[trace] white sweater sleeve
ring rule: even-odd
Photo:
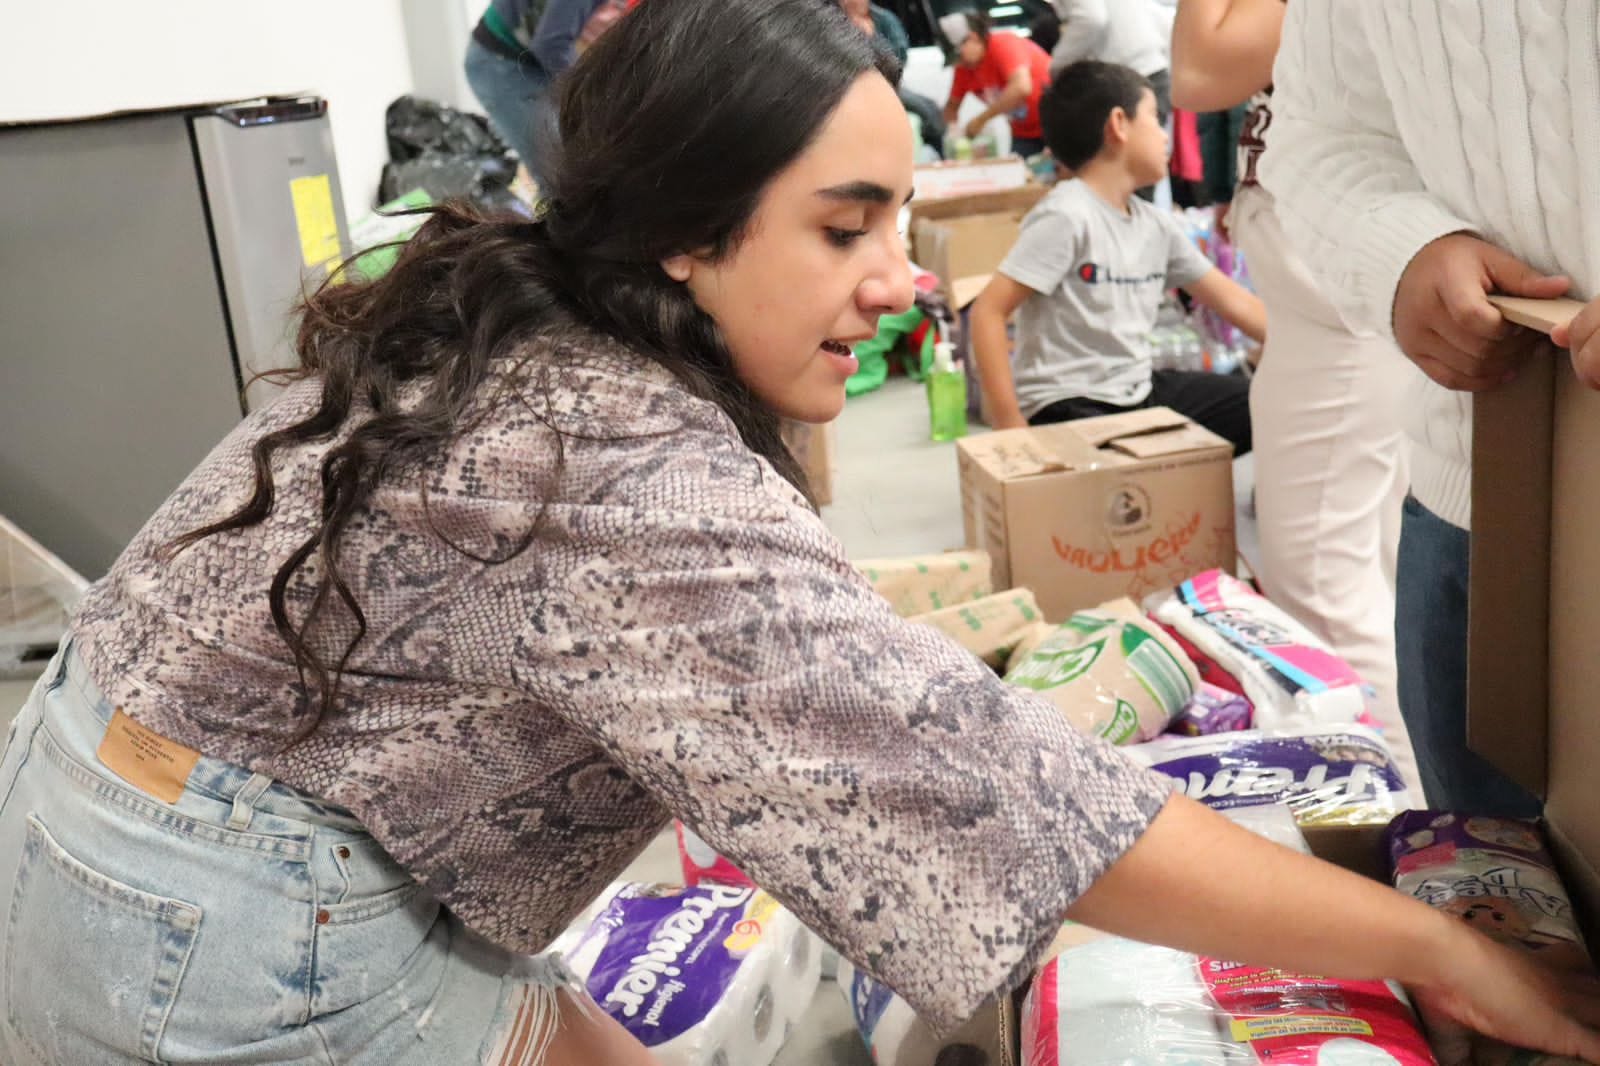
[[[1424,245],[1445,234],[1473,228],[1427,191],[1397,126],[1388,95],[1388,86],[1401,84],[1386,67],[1395,61],[1386,39],[1372,24],[1384,16],[1375,4],[1352,5],[1348,0],[1296,0],[1288,4],[1282,40],[1274,71],[1273,116],[1260,169],[1263,183],[1273,195],[1286,233],[1350,326],[1392,336],[1392,306],[1398,282],[1407,264]]]

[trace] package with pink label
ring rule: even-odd
[[[694,887],[704,882],[748,887],[754,884],[744,873],[680,821],[674,821],[679,857],[685,883]]]
[[[1400,987],[1385,981],[1335,981],[1204,957],[1111,936],[1069,922],[1052,948],[1059,953],[1039,971],[1025,999],[1020,1028],[1023,1066],[1256,1066],[1257,1062],[1298,1066],[1434,1066],[1434,1058]],[[1310,853],[1303,837],[1282,808],[1248,808],[1228,813],[1240,823],[1302,853]]]
[[[1367,688],[1354,670],[1311,632],[1248,585],[1220,570],[1209,570],[1144,601],[1144,609],[1174,635],[1199,668],[1201,679],[1241,693],[1253,704],[1256,727],[1271,729],[1355,722],[1368,708]]]

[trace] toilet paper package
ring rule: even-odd
[[[1253,708],[1246,697],[1202,680],[1193,697],[1174,719],[1167,732],[1177,735],[1192,736],[1204,736],[1251,729],[1253,722]]]
[[[1012,1060],[1007,1045],[1012,1031],[1009,1000],[982,1010],[959,1030],[940,1038],[926,1025],[903,999],[841,957],[838,964],[837,983],[849,1006],[859,1032],[876,1066],[1010,1066]]]
[[[1073,615],[1006,672],[1007,683],[1034,690],[1054,704],[1078,730],[1121,744],[1131,744],[1160,735],[1194,695],[1200,681],[1192,664],[1166,634],[1144,617],[1130,600],[1120,599]]]
[[[1408,811],[1393,820],[1387,833],[1394,885],[1401,891],[1457,917],[1496,940],[1523,948],[1556,968],[1584,971],[1593,968],[1569,898],[1536,823],[1526,820],[1480,817],[1434,811]]]
[[[674,821],[680,862],[686,884],[693,887],[705,882],[749,887],[754,884],[746,875],[680,821]]]
[[[776,1057],[791,1029],[805,1013],[819,981],[820,945],[794,916],[756,888],[709,884],[684,888],[621,882],[611,887],[555,945],[600,1007],[651,1050],[660,1066],[766,1066]]]
[[[1225,688],[1237,688],[1253,704],[1256,726],[1271,729],[1354,722],[1367,708],[1367,688],[1353,669],[1307,629],[1241,581],[1217,569],[1201,573],[1173,589],[1150,596],[1143,604],[1150,615],[1180,638],[1186,651],[1200,663],[1202,677]]]
[[[1025,1000],[1020,1025],[1023,1066],[1254,1066],[1259,1063],[1305,1066],[1434,1066],[1434,1060],[1403,992],[1393,983],[1336,981],[1234,963],[1115,937],[1069,922],[1052,947],[1053,958],[1037,973]],[[1225,812],[1233,821],[1308,855],[1303,835],[1281,807],[1250,807]]]
[[[1390,983],[1333,981],[1202,957],[1113,937],[1099,937],[1069,948],[1042,968],[1029,991],[1021,1016],[1022,1066],[1253,1066],[1258,1062],[1310,1066],[1433,1066],[1433,1057],[1401,990]]]
[[[1175,790],[1219,810],[1274,804],[1287,806],[1301,825],[1383,825],[1413,804],[1386,744],[1369,728],[1353,725],[1293,730],[1255,730],[1195,738],[1168,736],[1126,749],[1132,757],[1173,779]]]
[[[888,600],[897,614],[909,618],[976,600],[993,593],[991,558],[984,551],[960,551],[911,557],[862,560],[853,563],[877,592]]]

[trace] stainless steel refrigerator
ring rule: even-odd
[[[0,126],[0,511],[88,579],[100,576],[162,500],[252,406],[268,399],[272,389],[245,386],[258,371],[293,365],[289,312],[303,285],[315,287],[350,250],[325,102],[317,97],[276,98],[55,123]]]

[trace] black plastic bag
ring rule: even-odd
[[[442,154],[450,156],[509,155],[511,151],[494,132],[484,116],[458,110],[433,100],[406,95],[393,100],[386,112],[386,130],[390,159],[397,162],[413,159],[426,154]]]
[[[512,150],[494,133],[486,118],[430,100],[407,95],[395,99],[386,111],[386,132],[391,161],[384,166],[379,185],[378,203],[388,202],[416,188],[425,191],[434,202],[462,198],[485,210],[528,214],[527,208],[509,189],[517,175],[518,159]]]

